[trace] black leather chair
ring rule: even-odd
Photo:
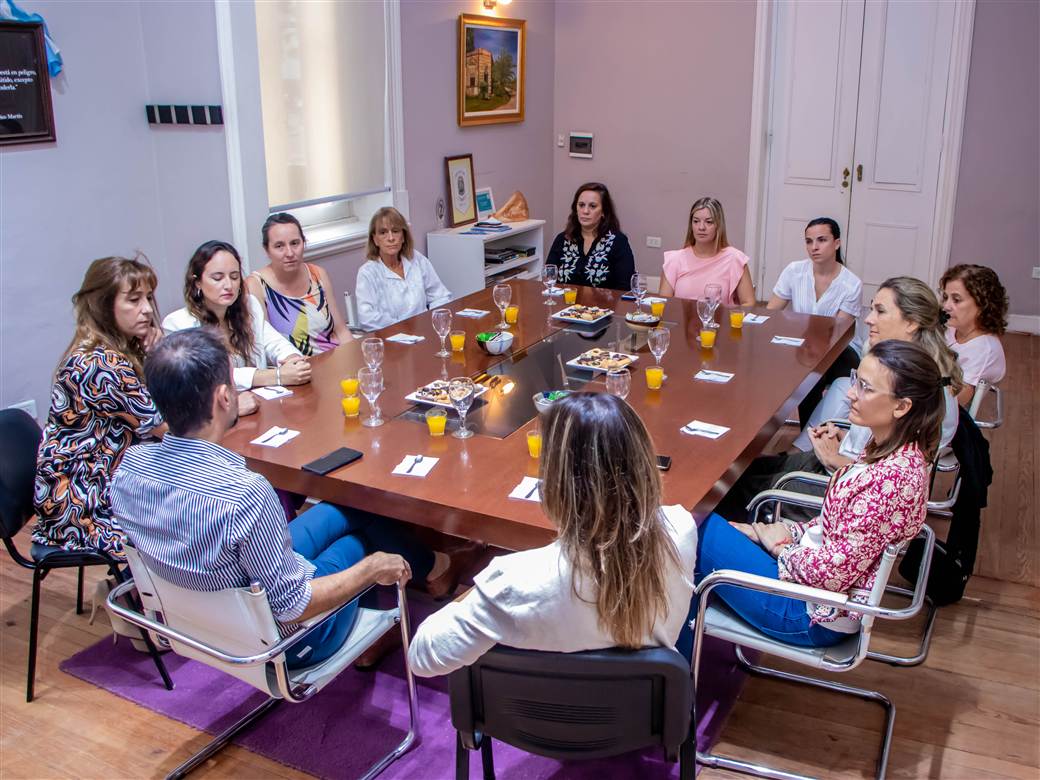
[[[667,761],[679,761],[681,780],[693,780],[695,773],[696,738],[691,729],[693,693],[689,663],[673,648],[651,648],[634,651],[613,649],[575,653],[539,652],[496,646],[472,665],[454,672],[449,678],[452,725],[457,729],[456,780],[469,777],[469,750],[481,750],[484,780],[494,779],[491,737],[532,753],[558,759],[604,758],[651,746],[663,746]]]
[[[26,698],[27,702],[33,701],[36,662],[40,591],[42,581],[51,570],[61,568],[78,568],[76,614],[82,614],[83,566],[105,565],[118,583],[125,579],[115,559],[99,551],[66,550],[55,546],[32,544],[28,559],[14,545],[14,538],[34,514],[34,488],[37,452],[42,436],[41,429],[33,418],[20,409],[0,410],[0,532],[5,547],[16,564],[33,571]],[[145,631],[142,636],[146,643],[167,689],[172,690],[173,684],[157,650]]]

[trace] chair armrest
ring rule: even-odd
[[[171,627],[151,619],[136,610],[128,608],[117,601],[136,586],[132,578],[118,586],[109,593],[106,604],[110,612],[139,627],[152,632],[170,641],[176,641],[223,663],[241,666],[250,666],[262,664],[272,661],[288,649],[305,634],[321,623],[335,616],[338,612],[356,601],[375,585],[370,585],[352,599],[327,612],[308,621],[290,635],[284,638],[263,653],[247,656],[233,656],[204,643]]]
[[[910,603],[902,609],[895,609],[878,607],[876,613],[878,617],[894,620],[903,620],[911,618],[917,615],[927,597],[927,588],[935,542],[935,531],[925,523],[916,537],[924,539],[924,549],[922,553],[915,585]],[[856,611],[860,611],[857,605]]]
[[[1004,418],[1003,395],[1001,389],[995,385],[980,381],[970,407],[970,413],[977,427],[981,429],[996,429],[1003,425]],[[996,405],[995,418],[991,420],[981,420],[977,418],[985,393],[990,391],[995,394]]]
[[[816,485],[826,487],[829,483],[831,477],[827,475],[804,471],[792,471],[780,477],[774,486],[774,489],[783,490],[791,483],[799,483],[809,485]]]
[[[762,506],[770,503],[775,504],[785,504],[818,510],[822,508],[823,498],[793,491],[773,489],[771,490],[763,491],[756,495],[748,505],[747,509],[752,523],[757,522]]]
[[[719,569],[706,576],[696,587],[695,591],[700,599],[700,604],[704,605],[710,592],[720,585],[729,585],[790,598],[805,602],[810,602],[841,609],[849,608],[849,595],[797,583],[763,576],[737,570]],[[857,603],[854,608],[859,612],[862,605]]]

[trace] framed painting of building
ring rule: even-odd
[[[466,126],[522,122],[524,118],[526,61],[525,42],[525,21],[463,14],[459,18],[458,65],[458,126]]]

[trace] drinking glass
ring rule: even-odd
[[[502,317],[501,321],[496,327],[501,330],[507,330],[509,326],[506,321],[505,312],[511,300],[511,287],[507,284],[497,284],[493,289],[493,300],[495,304],[499,309]]]
[[[630,391],[631,379],[630,371],[626,368],[622,368],[608,371],[606,379],[606,391],[622,399],[626,399]]]
[[[713,316],[722,299],[722,286],[716,283],[706,284],[704,289],[705,297],[711,305],[711,312]]]
[[[642,302],[647,290],[647,279],[645,274],[641,273],[634,273],[631,278],[631,290],[636,298],[636,313],[641,312]]]
[[[365,362],[370,369],[377,369],[381,367],[384,356],[384,343],[382,339],[377,337],[371,337],[363,340],[362,345],[362,351]]]
[[[709,329],[713,320],[714,314],[714,309],[710,301],[706,298],[702,299],[698,299],[696,306],[698,316],[702,324],[702,329]]]
[[[667,328],[661,327],[655,327],[650,330],[648,336],[648,342],[650,350],[655,358],[655,365],[660,366],[661,359],[668,349],[670,342],[670,332]],[[662,379],[666,379],[667,375],[662,375]]]
[[[452,404],[459,415],[460,421],[459,428],[452,434],[455,438],[464,439],[475,435],[466,427],[466,415],[473,401],[475,388],[473,381],[467,377],[457,377],[449,380],[448,394]]]
[[[435,354],[439,357],[449,357],[451,353],[447,350],[445,340],[451,330],[452,320],[452,314],[451,310],[444,308],[437,308],[432,313],[432,323],[434,330],[440,338],[440,351]]]
[[[381,368],[366,367],[359,370],[358,377],[361,391],[371,406],[371,416],[361,422],[368,427],[379,427],[385,422],[381,415],[377,400],[384,388],[383,375]],[[376,339],[382,348],[381,340]]]
[[[558,267],[555,265],[545,265],[542,270],[542,280],[545,287],[543,294],[549,298],[549,303],[552,303],[551,299],[558,276]]]

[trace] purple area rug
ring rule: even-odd
[[[374,761],[402,739],[407,730],[408,712],[402,653],[400,649],[384,661],[376,673],[347,670],[309,701],[298,705],[282,703],[250,730],[234,740],[236,744],[280,763],[322,778],[358,778]],[[265,700],[262,693],[203,664],[167,653],[164,658],[176,686],[172,692],[164,689],[149,656],[134,651],[127,640],[102,640],[61,663],[61,670],[161,714],[210,733],[222,731]],[[678,778],[678,765],[667,763],[658,749],[603,760],[562,762],[524,752],[495,741],[494,748],[497,775],[511,780],[586,779],[609,777]],[[421,743],[380,775],[388,780],[420,777],[432,780],[454,777],[455,733],[451,725],[447,678],[418,680]],[[701,720],[697,743],[702,750],[714,742],[746,676],[734,666],[731,645],[707,640],[702,661],[702,686],[697,697]],[[480,777],[479,753],[471,754],[472,777]]]

